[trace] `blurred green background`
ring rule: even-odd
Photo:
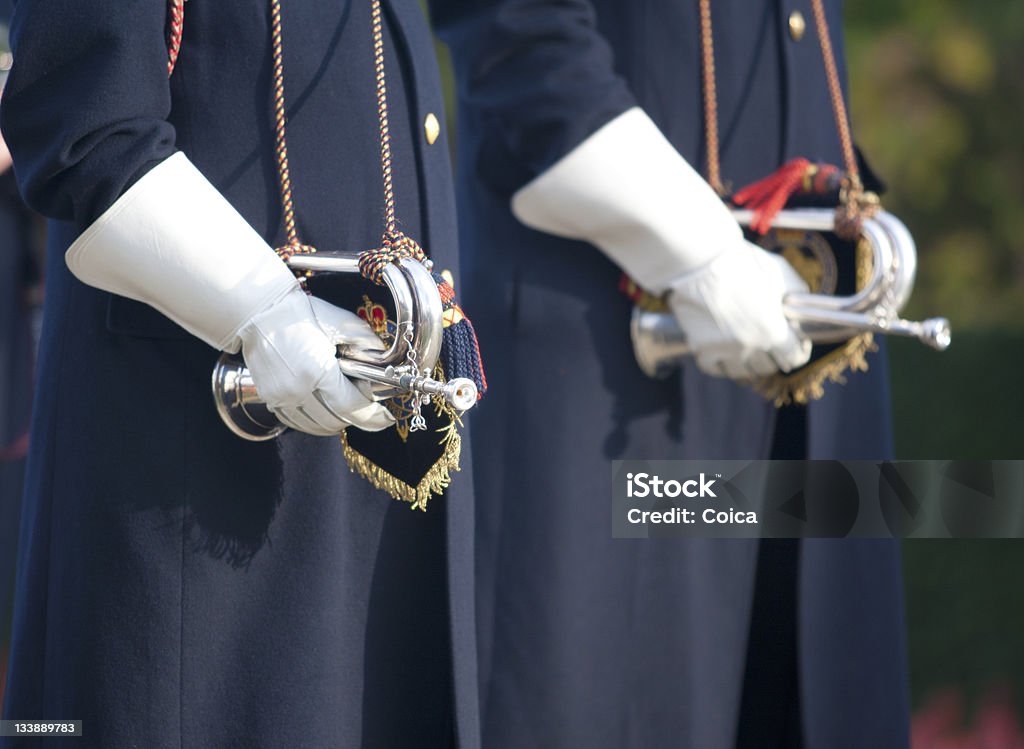
[[[912,229],[919,249],[919,280],[907,312],[910,317],[942,314],[952,321],[955,342],[946,353],[937,353],[908,341],[891,342],[898,457],[905,458],[1024,458],[1024,390],[1021,386],[1024,345],[1024,137],[1024,3],[1013,0],[973,3],[948,0],[851,0],[846,3],[846,33],[855,137],[889,187],[884,203]],[[913,704],[919,709],[942,690],[962,689],[970,707],[995,686],[1008,685],[1015,694],[1019,715],[1024,714],[1024,541],[916,541],[904,543]]]

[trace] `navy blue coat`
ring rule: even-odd
[[[38,282],[38,269],[33,247],[33,219],[19,197],[13,173],[9,170],[0,176],[0,651],[5,648],[8,629],[17,537],[25,463],[25,440],[28,431],[31,399],[32,361],[32,311],[29,301],[29,289]],[[0,2],[0,24],[6,26],[10,18],[9,2]]]
[[[79,233],[148,169],[181,149],[271,244],[283,243],[273,150],[269,2],[188,2],[182,52],[170,84],[166,78],[165,3],[136,0],[20,0],[14,18],[15,63],[3,109],[3,129],[14,153],[19,183],[30,204],[51,218],[48,289],[21,541],[13,648],[4,718],[83,719],[87,747],[387,747],[477,745],[472,586],[472,484],[468,469],[425,513],[411,511],[348,471],[337,440],[289,432],[271,443],[247,443],[228,432],[215,413],[209,390],[216,353],[150,308],[82,285],[64,268],[63,251]],[[369,2],[285,2],[283,10],[291,172],[302,239],[322,249],[358,250],[379,246],[384,220]],[[443,107],[431,36],[416,0],[386,0],[384,7],[396,192],[402,228],[431,252],[439,267],[458,271],[454,198],[445,139],[426,144],[423,118]]]
[[[477,414],[474,450],[477,484],[495,488],[478,502],[477,568],[483,738],[488,747],[732,747],[737,732],[758,550],[754,542],[615,541],[610,538],[609,463],[612,459],[766,458],[773,448],[775,408],[750,390],[687,366],[680,377],[652,382],[635,365],[627,328],[632,304],[615,290],[620,271],[592,247],[527,230],[510,215],[509,196],[611,119],[634,105],[642,106],[689,162],[701,169],[704,159],[698,1],[526,0],[466,4],[439,0],[433,10],[441,35],[450,46],[459,82],[458,178],[466,300],[481,336],[493,395]],[[800,544],[796,621],[778,637],[797,637],[800,712],[806,747],[905,746],[908,720],[900,567],[895,543],[815,541]],[[796,155],[841,165],[842,161],[809,0],[713,0],[723,174],[736,188],[762,178]],[[884,458],[891,450],[885,357],[872,355],[869,368],[806,409],[807,431],[796,436],[811,458]],[[825,2],[842,66],[841,2]],[[789,38],[787,19],[797,9],[808,21],[802,41]],[[786,613],[769,607],[752,626],[760,634]]]
[[[31,308],[29,302],[29,290],[36,282],[37,271],[33,249],[33,220],[19,198],[12,173],[0,174],[0,649],[3,648],[8,627],[25,462],[25,449],[30,415],[32,369]]]

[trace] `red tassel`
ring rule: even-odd
[[[736,205],[750,208],[755,214],[750,226],[753,231],[763,234],[770,230],[772,221],[784,207],[792,195],[801,190],[805,180],[813,166],[807,159],[797,158],[786,163],[772,174],[738,191],[733,197],[733,201]]]
[[[618,290],[635,303],[639,303],[643,296],[644,292],[628,274],[622,273],[619,280]]]

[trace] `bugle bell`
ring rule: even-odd
[[[932,318],[920,322],[904,320],[898,317],[913,290],[917,260],[915,243],[905,225],[890,213],[882,211],[862,222],[862,237],[871,248],[871,275],[858,292],[844,296],[811,293],[789,294],[784,301],[785,314],[815,343],[839,342],[868,331],[913,337],[940,351],[947,348],[951,340],[950,323],[944,318]],[[679,366],[683,357],[690,353],[685,336],[671,313],[645,310],[635,306],[632,314],[631,337],[637,362],[646,375],[658,378],[664,377]],[[782,210],[772,222],[772,228],[825,232],[834,232],[834,210],[809,208]],[[742,226],[750,226],[754,212],[736,209],[732,214]]]
[[[428,268],[421,262],[412,258],[403,258],[384,266],[383,278],[394,300],[396,334],[387,351],[361,349],[346,345],[338,346],[338,362],[342,372],[350,377],[368,381],[377,400],[411,394],[427,399],[441,397],[458,411],[469,410],[477,401],[477,387],[471,380],[461,377],[443,383],[430,377],[440,355],[443,331],[442,302],[437,286]],[[222,354],[214,368],[212,380],[213,395],[219,415],[232,432],[247,440],[262,441],[274,438],[286,429],[259,398],[251,376],[240,355]],[[359,254],[353,253],[319,252],[314,254],[297,254],[288,258],[287,263],[292,270],[319,273],[359,273]]]

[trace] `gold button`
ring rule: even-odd
[[[424,130],[427,143],[433,145],[440,135],[440,125],[436,116],[432,113],[428,113],[424,121]]]
[[[795,41],[800,41],[804,36],[806,29],[806,22],[802,12],[795,11],[790,14],[788,21],[789,30],[791,38]]]

